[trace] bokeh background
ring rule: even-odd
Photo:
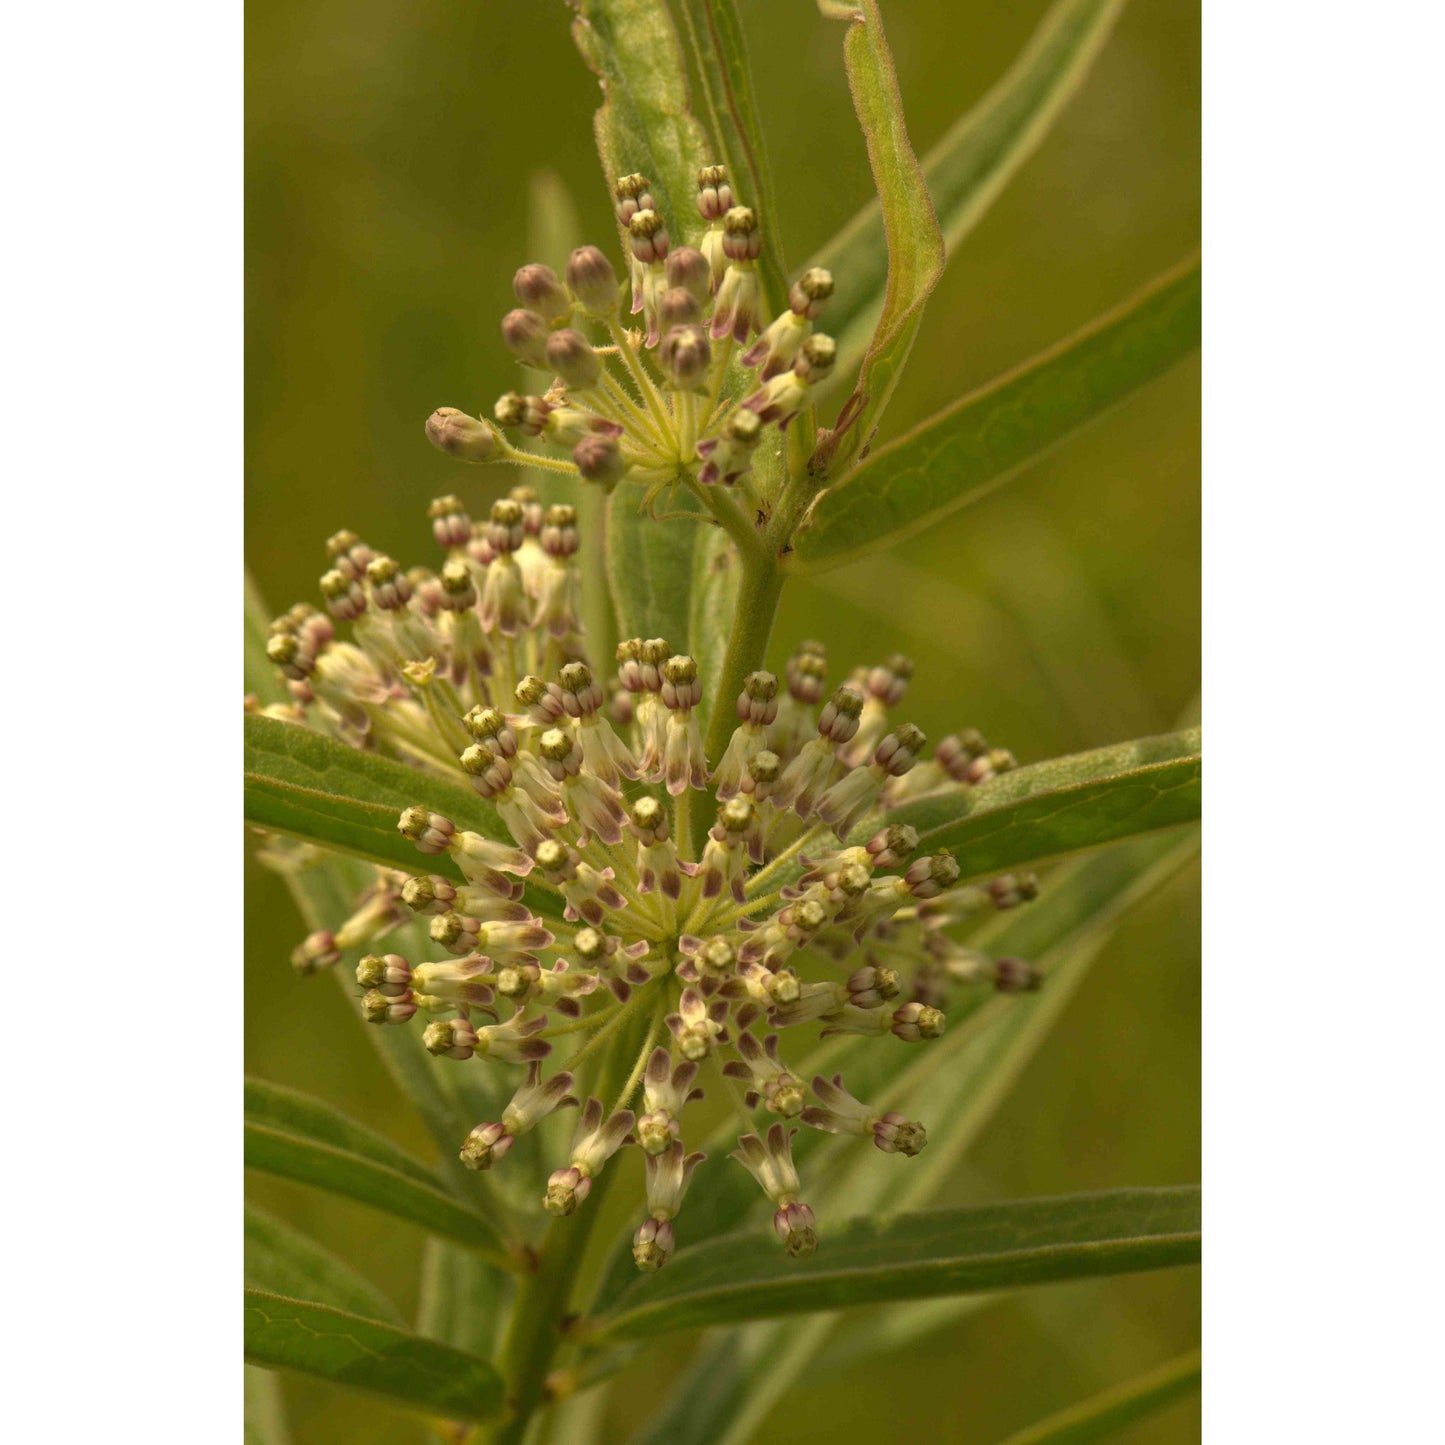
[[[458,467],[425,444],[421,422],[437,404],[485,412],[515,374],[497,333],[515,267],[528,257],[528,194],[548,169],[574,197],[586,239],[615,250],[608,195],[591,140],[597,89],[571,44],[562,0],[251,0],[247,7],[247,560],[273,609],[316,594],[326,536],[343,525],[404,560],[427,551],[426,501],[456,490],[477,510],[516,476]],[[918,662],[910,712],[931,736],[972,724],[1028,761],[1169,728],[1197,691],[1199,660],[1199,368],[1191,360],[987,500],[894,552],[788,588],[775,639],[775,666],[801,635],[824,639],[838,667],[900,647]],[[1199,234],[1199,6],[1192,0],[1132,0],[1092,73],[1040,149],[950,261],[882,436],[886,439],[1118,302],[1195,246]],[[1199,889],[1191,870],[1126,920],[943,1200],[1199,1179]],[[820,1360],[769,1417],[757,1439],[794,1445],[928,1438],[984,1445],[1037,1416],[1173,1356],[1198,1341],[1197,1271],[1047,1288],[1015,1297],[841,1378]],[[861,204],[871,186],[841,67],[840,27],[821,21],[812,0],[740,0],[769,144],[786,255],[794,270]],[[329,981],[296,979],[286,958],[303,929],[280,883],[247,859],[247,1065],[254,1073],[322,1095],[421,1152],[427,1141],[386,1085],[363,1031]],[[921,153],[1007,66],[1047,7],[1044,0],[914,0],[884,6],[913,139]],[[405,1310],[413,1306],[420,1238],[398,1227],[377,1252],[365,1210],[271,1180],[253,1179],[253,1196],[366,1268]],[[289,1380],[285,1386],[298,1445],[410,1445],[426,1437],[411,1419],[355,1397]],[[1119,1437],[1141,1445],[1177,1445],[1200,1437],[1195,1400]],[[626,1440],[641,1391],[614,1390],[604,1438]],[[640,1377],[650,1389],[676,1371],[694,1341],[659,1348]]]

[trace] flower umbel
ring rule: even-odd
[[[1035,896],[1031,874],[967,880],[948,851],[930,852],[894,810],[941,793],[962,793],[1015,766],[1013,756],[965,728],[929,749],[921,729],[899,716],[914,668],[900,655],[832,680],[824,647],[804,641],[779,675],[748,672],[736,696],[708,698],[698,661],[663,638],[625,638],[611,659],[590,654],[582,629],[578,512],[518,487],[475,518],[457,496],[439,497],[427,511],[438,559],[408,569],[344,531],[330,538],[320,611],[302,603],[275,620],[267,647],[291,700],[266,712],[416,769],[480,798],[478,830],[419,803],[401,811],[396,828],[418,853],[415,876],[382,867],[350,916],[310,934],[292,959],[307,974],[354,955],[363,1016],[376,1025],[416,1026],[428,1051],[470,1069],[524,1072],[508,1103],[457,1143],[465,1167],[488,1171],[549,1116],[588,1097],[569,1150],[548,1176],[541,1202],[556,1217],[583,1208],[606,1162],[631,1143],[646,1156],[647,1216],[632,1241],[637,1267],[653,1272],[674,1252],[674,1225],[701,1154],[688,1151],[689,1110],[709,1083],[749,1118],[789,1120],[909,1158],[926,1145],[925,1125],[860,1099],[804,1061],[817,1038],[855,1033],[885,1048],[938,1039],[957,990],[987,986],[1012,994],[1038,987],[1040,974],[1021,958],[992,958],[955,937],[960,924]],[[618,217],[629,235],[632,294],[645,334],[622,331],[618,275],[596,247],[574,251],[565,281],[540,265],[519,270],[503,338],[521,362],[555,374],[545,395],[510,393],[496,405],[498,424],[568,448],[583,479],[746,488],[750,459],[769,425],[786,426],[832,361],[832,342],[811,330],[833,281],[817,268],[794,284],[787,313],[767,324],[759,313],[756,214],[735,203],[721,167],[702,175],[698,245],[677,244],[638,175],[618,183]],[[794,1129],[743,1125],[735,1153],[773,1203],[775,1229],[791,1256],[811,1254],[819,1235],[793,1156]],[[427,426],[441,448],[466,460],[523,459],[490,423],[443,410]],[[420,923],[433,948],[373,952],[408,919]],[[759,370],[734,403],[720,400],[723,375],[731,364]],[[708,711],[737,723],[710,759],[701,722]],[[605,327],[611,344],[588,341],[586,322]]]
[[[517,306],[501,320],[502,341],[520,365],[551,380],[501,397],[488,420],[445,406],[428,418],[425,431],[434,445],[460,461],[545,466],[609,488],[626,479],[643,485],[648,505],[665,489],[680,485],[740,487],[749,494],[751,458],[768,426],[786,427],[834,365],[834,345],[814,327],[833,292],[833,277],[825,268],[811,267],[792,284],[783,309],[768,320],[758,267],[763,237],[758,213],[736,201],[723,165],[699,171],[696,218],[664,217],[657,211],[647,177],[633,174],[616,181],[616,215],[625,250],[628,293],[624,294],[615,268],[600,247],[586,244],[572,252],[562,278],[542,263],[525,264],[513,277]],[[535,437],[569,456],[543,459],[509,439]],[[634,331],[623,324],[624,300],[641,324]],[[498,580],[494,605],[500,606],[505,587]]]

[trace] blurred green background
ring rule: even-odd
[[[517,477],[459,467],[426,445],[421,422],[437,404],[485,412],[515,374],[496,330],[526,248],[529,181],[550,168],[576,198],[586,239],[617,249],[590,126],[599,92],[571,45],[562,0],[252,0],[247,7],[247,559],[272,609],[316,595],[326,536],[343,525],[405,561],[429,556],[426,501],[455,490],[477,509]],[[918,662],[909,713],[931,736],[972,724],[1028,761],[1168,728],[1196,692],[1199,666],[1199,368],[1192,360],[992,497],[897,551],[788,588],[775,639],[775,666],[801,635],[821,637],[838,668],[900,647]],[[1199,232],[1199,6],[1191,0],[1133,0],[1084,86],[1036,155],[950,261],[882,436],[894,434],[1121,300],[1197,244]],[[1199,1178],[1199,888],[1193,871],[1138,910],[1119,930],[1052,1038],[942,1201]],[[1196,1271],[1048,1288],[1018,1296],[840,1378],[820,1359],[769,1418],[757,1439],[794,1445],[927,1437],[976,1445],[1188,1348],[1199,1338]],[[841,27],[821,21],[812,0],[740,0],[772,159],[786,255],[795,270],[865,199],[871,185],[841,66]],[[252,1072],[323,1095],[421,1152],[427,1141],[386,1085],[364,1033],[329,980],[297,980],[286,956],[304,930],[280,883],[247,859],[247,1064]],[[914,0],[884,6],[914,144],[924,151],[1009,63],[1047,7],[1045,0]],[[381,1252],[372,1245],[375,1216],[316,1194],[258,1177],[252,1195],[366,1267],[405,1310],[413,1306],[419,1240],[397,1225]],[[412,1420],[357,1398],[290,1380],[285,1386],[298,1445],[422,1441]],[[662,1345],[613,1392],[604,1438],[625,1440],[655,1383],[672,1375],[692,1343]],[[1200,1437],[1195,1400],[1118,1438],[1173,1445]]]

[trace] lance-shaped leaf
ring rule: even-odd
[[[1012,177],[1035,150],[1094,62],[1126,0],[1059,0],[1046,15],[1015,62],[976,106],[964,113],[922,159],[924,178],[940,222],[948,260]],[[863,353],[882,310],[889,263],[882,212],[877,200],[872,198],[809,263],[832,270],[837,286],[826,317],[826,328],[839,344],[839,368],[820,391],[825,395]]]
[[[1198,1389],[1201,1376],[1201,1353],[1197,1349],[1125,1383],[1057,1413],[1028,1428],[1010,1435],[1003,1445],[1077,1445],[1116,1438],[1121,1430],[1163,1409]]]
[[[965,792],[940,791],[899,807],[888,815],[890,822],[910,824],[919,831],[921,852],[953,851],[966,880],[1198,819],[1201,805],[1201,733],[1194,729],[1110,746],[1013,770]]]
[[[686,38],[694,57],[711,132],[719,151],[714,159],[726,165],[737,202],[752,206],[760,213],[762,241],[760,276],[771,314],[785,306],[789,282],[780,239],[762,127],[754,97],[748,53],[736,0],[679,0]]]
[[[384,1293],[325,1247],[278,1218],[248,1203],[245,1208],[244,1238],[245,1242],[244,1269],[246,1285],[291,1298],[307,1299],[369,1318],[402,1325],[401,1314]]]
[[[681,229],[694,217],[697,170],[711,162],[707,137],[690,111],[684,59],[666,0],[574,0],[573,40],[602,86],[605,101],[595,115],[594,130],[608,187],[620,175],[639,171],[649,178],[658,210],[680,241]]]
[[[921,323],[924,305],[944,267],[944,242],[919,162],[908,138],[894,64],[885,37],[877,0],[864,0],[859,18],[849,24],[844,41],[845,62],[855,109],[866,140],[870,164],[881,207],[888,259],[887,281],[881,314],[863,359],[856,387],[831,431],[820,434],[812,465],[817,475],[839,474],[859,448],[867,443],[893,393]]]
[[[461,873],[448,855],[423,856],[396,828],[403,809],[418,803],[449,818],[456,826],[511,845],[512,841],[495,810],[467,788],[446,781],[426,771],[355,749],[307,727],[248,713],[245,719],[244,804],[248,823],[405,872],[438,872],[459,880]],[[563,905],[558,894],[529,882],[524,899],[533,911],[560,918]]]
[[[1200,1255],[1200,1196],[1197,1187],[1118,1190],[963,1207],[882,1218],[866,1216],[823,1228],[818,1253],[805,1261],[790,1260],[769,1231],[730,1236],[680,1250],[662,1274],[631,1286],[608,1314],[591,1323],[591,1330],[607,1338],[643,1337],[678,1330],[817,1310],[983,1291],[1198,1263]]]
[[[298,1372],[388,1399],[395,1404],[455,1420],[482,1421],[498,1414],[503,1402],[503,1383],[491,1363],[392,1326],[313,1302],[299,1301],[252,1289],[245,1290],[245,1357],[251,1363]]]
[[[1198,345],[1202,326],[1199,260],[1191,257],[1119,307],[1039,356],[961,400],[870,456],[839,484],[819,497],[796,534],[790,568],[806,572],[829,568],[902,541],[987,494],[1074,433],[1101,416],[1171,368]]]
[[[404,1151],[316,1099],[251,1079],[246,1085],[245,1166],[334,1192],[475,1248],[495,1246],[499,1237],[492,1223],[447,1192],[429,1169]]]

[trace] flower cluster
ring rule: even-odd
[[[686,1151],[684,1121],[705,1070],[742,1111],[870,1140],[883,1153],[915,1156],[927,1141],[923,1124],[854,1099],[839,1076],[805,1078],[783,1055],[788,1034],[867,1034],[912,1044],[940,1036],[951,988],[983,982],[1009,992],[1037,986],[1038,975],[1020,959],[991,959],[953,941],[950,924],[1034,896],[1029,875],[964,885],[949,854],[920,854],[916,830],[889,817],[899,804],[945,789],[969,789],[1015,762],[972,730],[955,733],[931,749],[916,726],[894,720],[913,668],[899,655],[830,686],[823,647],[803,642],[780,677],[754,671],[734,699],[738,726],[715,764],[703,755],[698,664],[661,638],[624,640],[605,675],[588,657],[579,625],[576,512],[517,489],[476,523],[454,496],[429,508],[441,565],[407,570],[345,531],[330,539],[323,612],[301,604],[274,621],[267,649],[292,698],[265,711],[470,787],[495,813],[487,836],[419,805],[404,810],[397,827],[418,849],[416,876],[381,869],[351,917],[304,940],[293,961],[308,972],[365,949],[356,968],[365,1019],[386,1026],[422,1018],[424,1047],[439,1056],[523,1071],[510,1104],[457,1143],[467,1167],[489,1169],[548,1114],[578,1104],[573,1082],[622,1039],[636,1063],[613,1108],[587,1098],[568,1154],[545,1184],[544,1208],[561,1216],[581,1206],[609,1158],[629,1143],[646,1155],[646,1217],[633,1242],[639,1268],[658,1269],[674,1247],[673,1226],[700,1155]],[[775,1226],[790,1254],[808,1254],[817,1242],[813,1212],[802,1199],[787,1126],[780,1122],[742,1133],[735,1154],[775,1205]],[[424,918],[440,958],[372,952],[401,921]],[[566,1070],[542,1074],[557,1042],[570,1052]]]
[[[616,215],[627,249],[624,281],[602,250],[589,244],[572,252],[563,277],[537,262],[520,268],[513,279],[518,306],[501,321],[502,340],[519,362],[553,378],[542,394],[507,393],[496,402],[490,420],[442,407],[426,423],[434,445],[461,460],[549,466],[610,487],[626,478],[649,487],[649,497],[687,475],[703,486],[744,484],[767,426],[785,428],[836,364],[834,342],[813,328],[833,291],[833,278],[825,268],[809,268],[790,286],[786,308],[769,321],[757,264],[762,245],[757,213],[735,200],[723,166],[699,171],[693,244],[676,243],[641,174],[616,181]],[[521,434],[566,450],[570,462],[520,450],[507,438]],[[627,305],[642,323],[635,331],[622,325]]]

